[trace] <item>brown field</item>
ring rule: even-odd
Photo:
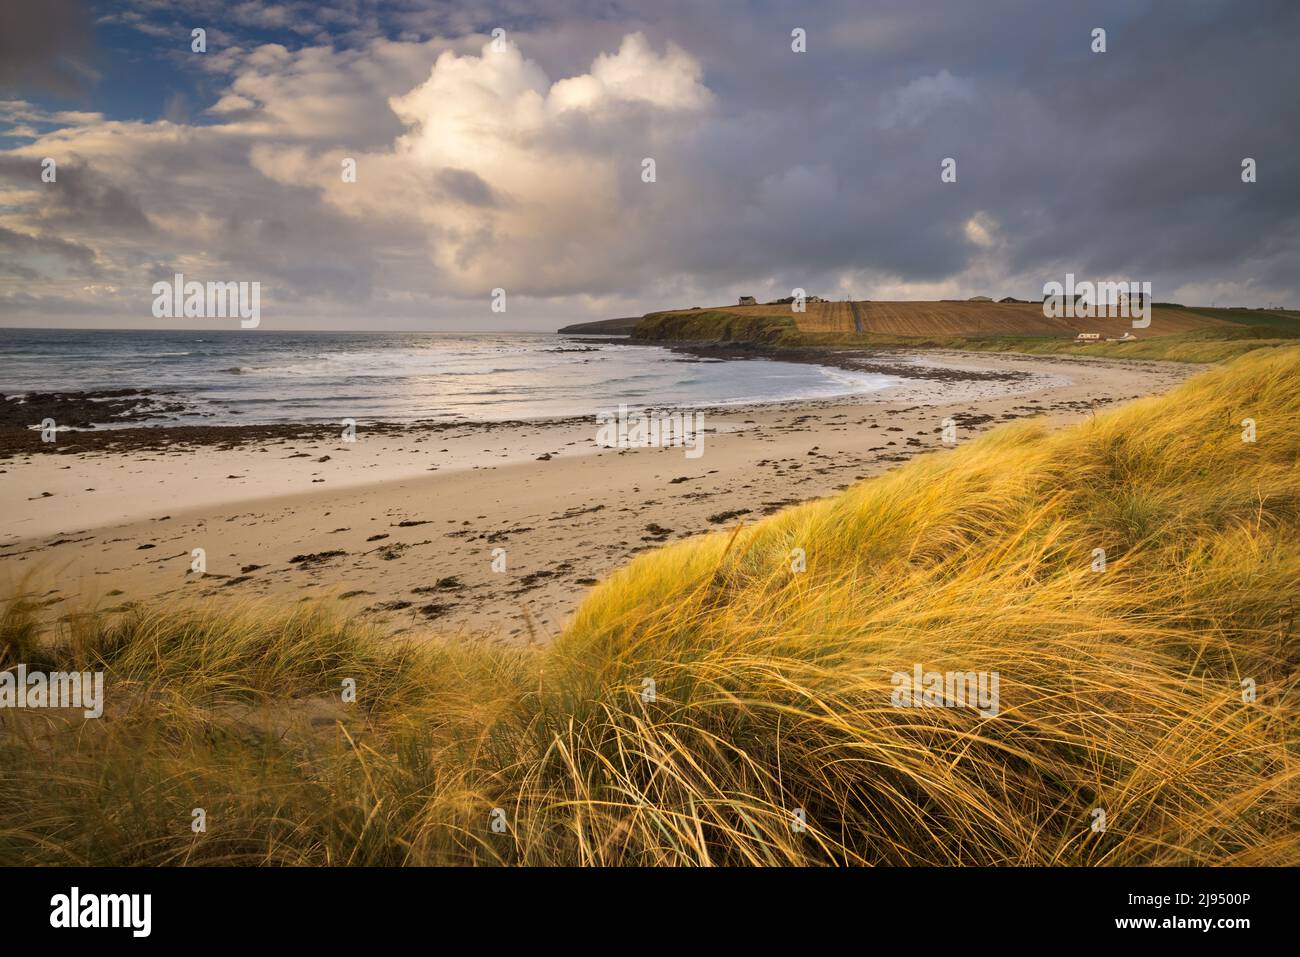
[[[814,333],[867,333],[904,336],[1040,336],[1073,338],[1079,331],[1118,335],[1132,327],[1126,319],[1054,319],[1044,316],[1041,305],[958,301],[859,301],[855,302],[808,303],[805,313],[792,314],[800,331]],[[1139,338],[1177,334],[1204,328],[1229,326],[1233,324],[1183,308],[1153,307],[1151,327],[1133,333]],[[753,306],[710,306],[710,310],[752,316],[790,316],[789,304],[762,304]],[[862,325],[860,330],[855,327],[855,311]],[[674,314],[688,314],[693,310],[674,310]]]

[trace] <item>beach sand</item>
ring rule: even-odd
[[[226,599],[327,597],[393,632],[472,632],[512,641],[544,641],[556,635],[591,585],[646,548],[763,517],[791,504],[824,496],[918,454],[941,449],[941,421],[956,419],[958,443],[1006,421],[1033,416],[1058,425],[1132,398],[1163,392],[1199,368],[1166,363],[928,352],[909,361],[939,378],[913,379],[876,393],[815,401],[707,410],[703,456],[687,459],[684,449],[605,449],[596,445],[595,419],[418,428],[370,428],[359,422],[356,443],[320,428],[297,435],[247,429],[190,430],[138,429],[147,439],[76,450],[72,433],[49,445],[11,449],[0,461],[0,586],[11,595],[20,583],[56,617],[160,596]],[[195,548],[205,551],[206,575],[190,570]],[[505,572],[493,570],[494,549],[505,549]],[[856,358],[841,352],[837,363],[852,368]]]

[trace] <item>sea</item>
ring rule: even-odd
[[[153,418],[132,423],[161,425],[314,423],[353,418],[375,422],[519,420],[592,415],[619,407],[667,409],[806,400],[877,391],[897,381],[890,376],[763,359],[696,359],[662,347],[630,344],[625,338],[520,333],[204,331],[0,329],[0,392],[7,396],[30,393],[144,389],[167,394]]]

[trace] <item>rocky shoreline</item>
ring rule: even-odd
[[[682,340],[650,340],[629,338],[621,344],[661,347],[697,361],[764,360],[820,365],[849,371],[942,382],[971,381],[1004,382],[1023,380],[1028,374],[1018,370],[987,370],[954,368],[942,365],[915,364],[897,361],[895,351],[860,348],[841,348],[777,346],[745,341],[705,342]],[[580,342],[609,341],[576,339]]]

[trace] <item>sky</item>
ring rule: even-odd
[[[1043,283],[1066,278],[1152,282],[1152,299],[1201,305],[1300,306],[1300,4],[1291,0],[1120,0],[1116,2],[919,0],[793,2],[344,0],[332,4],[290,0],[0,1],[0,326],[146,328],[184,324],[152,315],[156,281],[259,282],[262,329],[549,330],[566,323],[805,292],[834,299],[1041,298]],[[1254,160],[1254,182],[1243,182],[1244,160]]]

